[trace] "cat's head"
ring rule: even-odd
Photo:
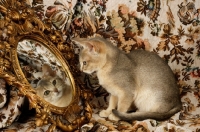
[[[90,74],[96,72],[102,68],[106,63],[106,50],[105,46],[106,46],[105,42],[101,40],[102,39],[97,37],[95,38],[88,39],[84,38],[76,38],[71,40],[76,44],[81,47],[81,52],[80,50],[79,56],[80,70],[86,73]]]
[[[42,67],[43,76],[42,77],[40,81],[39,81],[35,90],[36,90],[37,94],[38,95],[44,99],[49,102],[53,102],[58,100],[58,99],[62,97],[63,93],[64,90],[66,85],[65,84],[64,80],[57,76],[56,75],[55,71],[53,71],[49,65],[45,64]]]

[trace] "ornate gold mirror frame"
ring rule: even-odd
[[[35,15],[34,11],[24,3],[16,0],[1,0],[0,3],[0,68],[0,78],[2,78],[10,85],[14,86],[18,88],[22,95],[26,96],[29,100],[30,104],[30,108],[35,108],[37,113],[36,120],[36,125],[40,126],[48,124],[51,124],[48,131],[53,131],[57,127],[64,131],[73,131],[77,129],[82,125],[89,121],[92,115],[92,111],[88,102],[92,96],[92,94],[84,88],[84,87],[76,77],[78,71],[75,66],[73,62],[74,57],[73,52],[72,46],[64,41],[60,31],[53,29],[51,24],[48,19],[42,21]],[[63,70],[68,77],[71,83],[72,91],[72,101],[68,106],[64,107],[59,107],[52,105],[36,94],[36,90],[32,87],[23,72],[20,66],[18,57],[17,48],[20,42],[26,40],[31,40],[35,41],[39,43],[52,53],[60,63]],[[67,60],[70,60],[70,63],[68,64]]]

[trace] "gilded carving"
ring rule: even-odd
[[[92,111],[89,102],[92,96],[91,92],[85,90],[84,85],[75,77],[78,71],[74,65],[73,61],[74,57],[73,49],[71,45],[65,43],[60,31],[52,29],[49,19],[41,20],[35,15],[34,10],[27,6],[25,3],[14,0],[2,0],[0,3],[0,31],[0,78],[3,78],[7,84],[17,87],[22,95],[28,97],[30,104],[30,108],[35,108],[37,113],[36,120],[36,126],[42,126],[46,124],[51,124],[48,131],[53,131],[57,127],[64,131],[73,131],[89,121],[92,115]],[[60,66],[66,77],[67,76],[71,83],[73,98],[71,102],[68,106],[64,107],[58,107],[53,105],[37,95],[35,90],[30,84],[27,78],[23,72],[19,62],[18,49],[19,42],[30,39],[35,41],[40,44],[44,46],[46,50],[53,54],[59,62],[59,68]],[[33,50],[25,51],[21,51],[26,54],[34,55]],[[67,124],[63,124],[62,120],[69,122]],[[82,106],[78,103],[82,100]],[[68,65],[68,61],[71,60]],[[52,62],[53,65],[56,62]],[[60,117],[62,117],[61,121]]]

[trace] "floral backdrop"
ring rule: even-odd
[[[166,121],[159,122],[155,120],[150,120],[126,122],[122,121],[118,122],[114,122],[107,119],[101,118],[97,115],[99,111],[107,107],[109,94],[99,85],[96,77],[82,74],[82,79],[86,84],[88,88],[92,90],[95,96],[91,103],[93,110],[93,117],[89,123],[84,125],[79,131],[95,131],[99,132],[110,131],[130,131],[137,132],[141,131],[150,132],[150,131],[165,132],[169,131],[172,132],[178,131],[185,132],[200,132],[200,61],[200,2],[197,0],[116,0],[26,0],[27,5],[34,9],[38,17],[42,20],[49,18],[53,24],[53,28],[57,29],[62,31],[64,40],[70,44],[70,39],[74,37],[90,37],[95,35],[99,35],[111,41],[114,45],[127,52],[127,53],[135,49],[142,49],[155,52],[165,60],[170,66],[175,74],[180,91],[183,108],[181,111]],[[25,122],[21,123],[17,120],[20,115],[23,99],[14,88],[9,88],[10,96],[9,102],[5,105],[7,92],[4,87],[8,89],[3,80],[0,80],[1,87],[0,88],[0,106],[2,107],[0,110],[0,125],[3,131],[45,131],[47,126],[40,128],[35,126],[32,118]],[[79,54],[76,45],[74,45],[75,53]],[[12,101],[19,102],[13,104]]]
[[[56,73],[56,75],[63,79],[67,85],[71,85],[71,83],[69,77],[65,74],[59,61],[56,60],[58,60],[55,55],[44,46],[40,43],[36,41],[27,39],[20,42],[19,43],[17,47],[17,52],[20,65],[21,68],[26,78],[30,84],[33,88],[36,88],[38,82],[42,77],[43,76],[42,67],[43,64],[48,64]]]

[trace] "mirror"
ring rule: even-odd
[[[33,9],[25,3],[14,0],[4,0],[0,2],[0,29],[4,32],[0,32],[0,78],[5,80],[7,84],[17,88],[22,96],[26,96],[29,101],[29,107],[35,109],[37,114],[36,113],[35,122],[36,126],[41,126],[50,124],[48,130],[50,132],[54,131],[56,127],[61,129],[63,131],[74,131],[81,127],[83,124],[88,123],[92,116],[92,110],[89,103],[92,97],[91,91],[87,90],[84,84],[82,84],[79,78],[80,72],[77,67],[77,59],[74,53],[72,43],[64,41],[61,31],[54,29],[49,19],[41,20],[39,18],[35,13]],[[48,95],[55,95],[53,99]],[[63,97],[66,102],[63,103]]]
[[[73,89],[72,82],[69,76],[69,71],[63,68],[67,66],[63,66],[59,60],[49,49],[44,46],[46,45],[41,43],[35,40],[29,39],[24,39],[18,43],[17,49],[17,53],[19,61],[20,66],[27,80],[30,84],[36,91],[36,94],[45,100],[53,105],[60,107],[67,107],[70,103],[72,99],[73,95]]]

